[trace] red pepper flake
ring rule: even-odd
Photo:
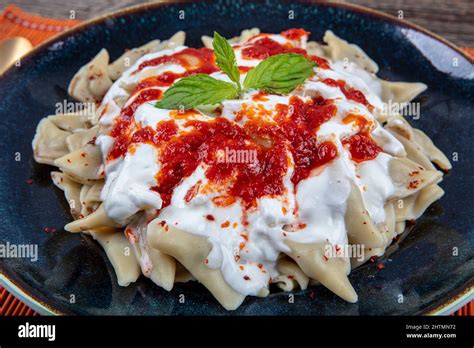
[[[385,267],[383,263],[379,263],[377,266],[378,270],[383,270]]]
[[[414,171],[410,173],[409,172],[409,176],[413,177],[414,176],[419,174],[419,171]]]
[[[201,184],[201,180],[198,181],[198,182],[189,189],[184,198],[185,202],[189,202],[198,194]]]
[[[95,145],[95,144],[97,137],[93,137],[89,142],[86,143],[88,144]]]
[[[294,278],[294,275],[288,275],[287,278],[291,280],[295,279]]]
[[[124,232],[124,233],[129,240],[134,240],[135,238],[134,234],[132,229],[127,227]]]
[[[244,266],[242,265],[239,266],[240,270],[244,271],[242,270],[244,270]]]
[[[325,255],[323,255],[324,260],[327,262],[329,260],[327,256]]]
[[[66,162],[71,163],[71,160],[69,159],[66,160],[68,161]]]
[[[230,226],[230,222],[228,221],[227,221],[222,224],[221,225],[222,228],[226,228]]]
[[[230,205],[234,203],[235,202],[235,198],[231,196],[217,196],[219,197],[214,197],[212,200],[214,204],[220,207],[225,207]]]
[[[206,264],[208,264],[208,262],[209,262],[207,258],[204,260],[205,265]]]
[[[81,157],[85,158],[86,157],[86,153],[82,152],[81,155]]]
[[[375,262],[378,258],[379,257],[375,255],[371,257],[370,257],[369,261],[372,263],[376,263]]]
[[[26,184],[28,185],[32,185],[33,183],[33,179],[30,178],[26,180]]]
[[[213,215],[209,214],[207,216],[206,214],[206,219],[210,221],[215,221],[215,219]]]
[[[250,280],[250,277],[246,275],[246,276],[243,277],[245,281],[246,279],[247,281]]]
[[[263,264],[259,263],[258,266],[259,269],[262,269],[263,268]]]
[[[414,181],[409,181],[411,182],[407,185],[407,189],[416,189],[418,187],[419,183],[419,181],[417,180],[412,180]]]
[[[57,231],[56,228],[49,227],[45,227],[44,230],[45,233],[53,233]]]

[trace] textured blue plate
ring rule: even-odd
[[[330,29],[343,38],[362,47],[380,66],[380,76],[387,79],[425,82],[430,89],[422,95],[422,117],[412,123],[426,132],[448,156],[457,152],[458,160],[441,185],[447,194],[429,209],[408,235],[391,248],[391,254],[384,259],[385,269],[380,271],[371,263],[353,272],[350,279],[359,295],[358,304],[346,303],[321,287],[295,293],[295,303],[289,304],[287,294],[274,294],[265,299],[249,297],[234,314],[350,315],[411,314],[431,312],[447,307],[452,299],[463,301],[471,288],[474,271],[473,219],[474,211],[473,197],[474,147],[471,138],[474,133],[474,75],[472,62],[454,46],[421,29],[375,12],[352,6],[273,1],[269,2],[222,1],[141,6],[89,22],[41,46],[24,59],[20,68],[13,68],[0,79],[0,165],[0,243],[37,244],[39,249],[38,262],[17,258],[0,259],[0,270],[9,286],[21,290],[23,296],[55,312],[89,314],[228,314],[200,284],[181,284],[169,293],[160,289],[143,277],[136,283],[126,288],[117,286],[113,270],[100,246],[86,236],[65,233],[61,227],[71,219],[62,193],[52,185],[49,175],[51,167],[34,163],[30,143],[39,119],[54,112],[56,103],[68,98],[66,88],[73,74],[103,47],[107,48],[114,59],[126,48],[135,47],[155,38],[166,39],[179,29],[188,32],[188,46],[200,46],[200,36],[216,30],[227,37],[237,35],[242,29],[256,26],[267,32],[277,32],[293,27],[302,27],[312,32],[312,39],[320,40],[325,30]],[[43,231],[44,227],[56,227],[59,231],[48,234]],[[179,303],[179,294],[185,294],[185,304]],[[184,9],[185,21],[177,18]],[[32,176],[33,185],[27,185],[26,180]],[[289,11],[293,11],[294,19],[289,19]],[[70,302],[72,294],[76,303]]]

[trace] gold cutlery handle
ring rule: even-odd
[[[5,71],[20,58],[32,49],[33,47],[29,40],[25,38],[21,37],[15,37],[0,43],[0,58],[1,56],[0,64],[0,75]]]

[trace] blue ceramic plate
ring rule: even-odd
[[[451,311],[471,297],[474,271],[474,189],[473,185],[474,161],[474,70],[472,61],[453,45],[423,29],[380,13],[354,6],[303,2],[221,1],[210,2],[159,4],[131,8],[86,23],[40,46],[22,60],[21,67],[10,69],[0,80],[0,156],[1,160],[0,183],[0,243],[38,244],[38,261],[16,258],[0,259],[1,279],[6,286],[41,312],[89,314],[176,315],[180,314],[309,315],[382,315],[431,313]],[[227,37],[237,35],[242,29],[256,26],[267,32],[278,32],[293,27],[302,27],[310,31],[312,39],[321,40],[325,30],[330,29],[343,38],[362,47],[380,66],[380,76],[384,79],[425,82],[430,88],[420,97],[422,117],[412,123],[426,132],[447,156],[458,155],[452,170],[441,185],[447,194],[434,204],[408,233],[390,248],[389,255],[384,257],[385,270],[380,271],[371,263],[354,271],[350,279],[360,297],[357,304],[348,304],[320,286],[295,293],[295,304],[289,304],[287,294],[274,294],[266,298],[248,298],[236,312],[226,312],[200,284],[179,284],[169,293],[159,288],[143,277],[125,289],[117,285],[113,270],[100,246],[87,236],[66,233],[61,228],[71,219],[62,193],[51,184],[49,173],[53,168],[33,162],[31,144],[37,122],[46,115],[54,113],[56,103],[68,98],[66,89],[73,74],[104,46],[114,59],[127,48],[135,47],[155,38],[164,39],[179,30],[186,30],[188,46],[200,47],[200,36],[216,30]],[[45,226],[59,228],[55,233],[44,233]],[[179,303],[179,294],[185,294],[185,304]],[[184,21],[177,18],[182,9],[185,15]],[[25,182],[30,178],[34,179],[31,186]],[[293,11],[294,18],[289,20],[289,11]],[[399,294],[403,294],[404,302],[399,302]]]

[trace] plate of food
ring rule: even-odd
[[[448,313],[472,298],[473,260],[472,187],[474,77],[472,60],[454,45],[415,25],[354,5],[292,1],[258,2],[225,0],[210,2],[166,2],[132,7],[87,22],[39,46],[0,78],[2,139],[1,208],[2,215],[0,273],[4,285],[42,314],[126,315],[386,315]]]

